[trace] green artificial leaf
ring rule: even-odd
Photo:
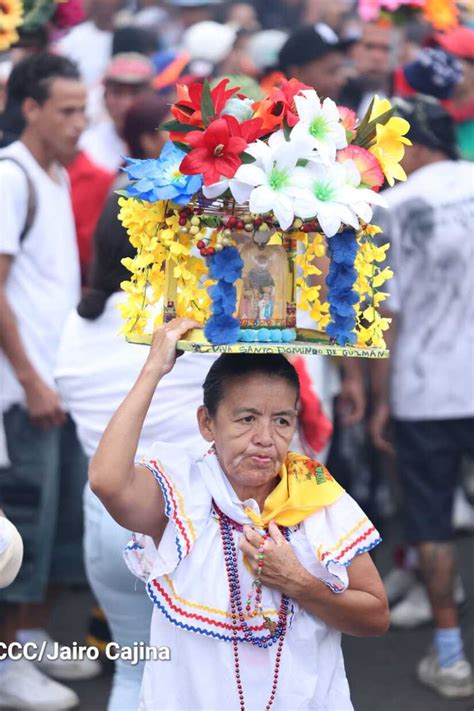
[[[186,133],[193,130],[199,130],[199,128],[188,124],[183,124],[176,120],[170,120],[160,125],[159,130],[174,132]]]
[[[29,31],[34,31],[49,21],[57,9],[57,4],[52,0],[24,0],[23,5],[24,19],[22,24],[23,28]]]
[[[362,147],[367,148],[376,136],[376,128],[377,124],[385,125],[394,114],[395,112],[395,107],[392,107],[385,112],[366,124],[363,129],[359,127],[355,138],[352,143]]]
[[[203,121],[205,125],[209,125],[209,124],[215,117],[215,108],[212,99],[210,85],[207,79],[203,82],[203,87],[201,99],[201,112]]]
[[[283,123],[283,130],[286,142],[290,140],[290,137],[291,129],[286,120]]]
[[[174,145],[183,151],[183,152],[188,153],[190,152],[191,148],[188,144],[181,142],[177,141],[173,141]]]
[[[249,154],[245,152],[239,155],[243,164],[249,164],[255,162],[255,158]]]

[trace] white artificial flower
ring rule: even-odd
[[[239,166],[233,181],[252,187],[249,199],[249,208],[252,213],[263,214],[272,210],[282,229],[288,229],[294,221],[294,197],[297,185],[294,179],[297,161],[306,153],[307,145],[296,141],[287,142],[281,139],[281,135],[274,134],[270,139],[268,144],[258,140],[248,146],[246,152],[255,157],[255,162]]]
[[[330,238],[337,232],[341,225],[349,225],[356,229],[360,228],[355,208],[358,201],[357,189],[349,184],[347,172],[343,165],[337,163],[329,166],[319,163],[309,163],[306,167],[296,168],[294,177],[298,184],[298,189],[295,195],[294,207],[296,216],[304,219],[317,218],[324,233]]]
[[[321,102],[315,90],[304,90],[294,97],[296,109],[300,120],[293,128],[290,135],[291,140],[300,141],[310,139],[311,149],[316,149],[323,161],[327,163],[335,161],[336,150],[347,146],[346,132],[340,120],[339,112],[336,103],[328,98]]]
[[[237,203],[242,204],[248,202],[252,190],[251,186],[246,185],[232,178],[221,178],[220,181],[207,186],[203,185],[202,189],[204,196],[208,199],[215,199],[225,193],[229,189]]]
[[[346,184],[356,190],[352,195],[351,206],[355,213],[367,224],[371,221],[373,212],[372,205],[378,205],[384,207],[388,206],[386,200],[378,193],[368,188],[360,186],[361,180],[361,175],[354,161],[349,159],[341,163],[345,171]]]

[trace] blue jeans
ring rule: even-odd
[[[111,631],[112,639],[122,647],[131,645],[135,642],[149,643],[152,609],[152,604],[146,592],[144,583],[133,575],[127,568],[123,558],[123,550],[131,537],[131,533],[117,524],[87,485],[84,492],[85,548],[86,569],[90,585],[106,617]],[[138,708],[139,695],[144,666],[144,661],[134,665],[124,660],[116,660],[112,690],[108,705],[108,711],[131,711]]]
[[[87,477],[87,460],[77,439],[73,421],[69,417],[64,427],[43,431],[33,425],[26,410],[19,405],[14,405],[3,416],[10,466],[0,469],[0,505],[9,519],[16,525],[22,536],[24,544],[24,560],[19,575],[13,584],[0,592],[0,600],[15,603],[44,602],[49,583],[70,585],[86,583],[83,555],[83,526],[82,493]]]

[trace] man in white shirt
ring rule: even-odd
[[[126,114],[137,98],[151,91],[150,84],[154,74],[153,64],[147,57],[138,53],[130,52],[115,55],[108,65],[103,78],[104,88],[104,102],[107,113],[103,119],[84,132],[80,142],[82,149],[88,153],[95,163],[110,171],[117,171],[122,163],[123,157],[129,151],[123,138],[123,131]]]
[[[409,136],[414,144],[407,152],[403,165],[410,178],[387,192],[388,212],[374,216],[390,243],[389,255],[395,273],[387,309],[394,319],[389,334],[391,360],[372,364],[374,410],[370,424],[374,445],[387,450],[384,432],[390,414],[393,419],[398,470],[403,492],[403,515],[406,538],[418,551],[421,572],[430,599],[435,626],[433,651],[418,664],[418,678],[443,696],[453,698],[474,694],[472,667],[465,658],[454,595],[457,567],[453,545],[452,516],[454,492],[460,480],[462,454],[474,454],[474,301],[472,295],[474,280],[474,165],[457,159],[453,120],[435,99],[419,96],[399,103],[399,113],[411,123]]]
[[[6,623],[0,633],[4,642],[17,641],[50,648],[52,643],[46,632],[48,605],[48,586],[50,582],[71,583],[83,581],[81,493],[87,474],[86,461],[75,436],[73,424],[64,411],[55,388],[53,374],[62,327],[68,313],[76,304],[80,294],[79,263],[67,176],[62,166],[73,158],[85,123],[86,93],[76,66],[67,58],[49,54],[40,54],[22,61],[14,68],[9,85],[22,110],[25,126],[19,140],[0,152],[0,211],[3,219],[0,238],[0,376],[2,387],[0,405],[11,466],[0,471],[0,495],[5,512],[21,533],[25,548],[24,562],[16,581],[1,593],[0,599],[10,605]],[[77,705],[77,695],[66,687],[51,680],[25,659],[15,661],[7,659],[0,661],[0,707],[64,709]],[[100,670],[75,663],[47,662],[41,669],[64,679],[95,675]]]

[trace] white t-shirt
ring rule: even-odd
[[[71,29],[56,45],[56,50],[77,63],[83,80],[90,89],[102,80],[106,68],[111,56],[113,36],[112,32],[98,29],[92,21],[86,21]]]
[[[386,306],[399,314],[396,343],[392,356],[391,398],[393,414],[399,419],[420,420],[463,418],[474,415],[474,181],[474,165],[466,161],[442,161],[423,167],[412,174],[406,183],[402,183],[385,193],[390,209],[376,214],[374,222],[381,225],[391,246],[387,256],[396,276],[386,285],[392,296]]]
[[[106,117],[83,133],[80,140],[80,147],[89,154],[95,163],[108,170],[114,172],[118,170],[122,162],[122,157],[128,153],[128,149],[125,143],[119,136],[111,119]]]
[[[0,151],[0,155],[14,156],[26,169],[34,185],[37,202],[35,218],[31,228],[20,245],[20,235],[25,223],[28,197],[26,177],[20,168],[10,161],[0,161],[0,212],[2,223],[0,234],[0,253],[14,256],[6,284],[6,296],[15,315],[21,338],[28,356],[36,370],[47,384],[54,386],[53,374],[61,332],[67,315],[77,303],[80,295],[80,280],[79,261],[67,175],[63,168],[57,166],[57,183],[40,167],[24,144],[19,141]],[[1,385],[0,410],[6,410],[10,405],[25,402],[24,392],[4,354],[0,350],[0,377]]]
[[[123,322],[117,307],[118,302],[127,300],[127,295],[119,291],[108,299],[103,313],[95,320],[82,319],[75,311],[70,313],[64,329],[58,356],[56,378],[60,395],[76,424],[80,441],[87,456],[92,456],[110,419],[132,387],[149,353],[149,347],[127,343],[119,331]],[[186,354],[177,360],[175,367],[160,383],[147,415],[140,439],[139,454],[146,450],[158,439],[168,442],[174,442],[201,453],[206,445],[199,433],[196,416],[197,409],[202,403],[202,384],[209,369],[216,356],[203,354],[198,355]]]

